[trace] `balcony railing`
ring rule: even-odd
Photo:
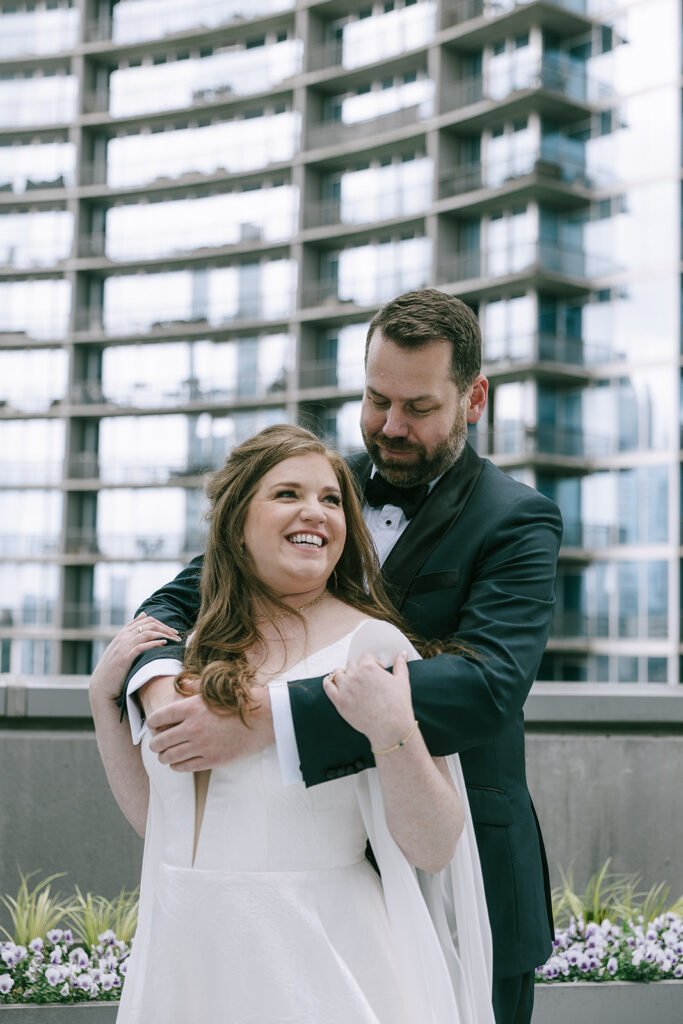
[[[445,0],[444,7],[444,27],[449,27],[482,17],[492,20],[529,5],[530,0],[486,0]],[[576,14],[585,15],[597,5],[590,0],[549,0],[553,5]]]
[[[499,369],[501,365],[535,362],[545,362],[582,367],[587,367],[606,362],[616,358],[608,344],[588,343],[579,338],[564,338],[551,334],[534,332],[521,335],[510,335],[503,338],[496,338],[489,334],[484,338],[483,359],[489,368]]]
[[[168,460],[165,465],[157,461],[113,461],[100,458],[94,453],[79,453],[70,455],[68,466],[68,478],[74,480],[99,480],[102,484],[121,486],[141,484],[173,484],[176,479],[187,477],[201,477],[205,472],[214,471],[223,464],[225,453],[220,454],[216,453],[194,459],[182,459]]]
[[[513,456],[517,458],[530,458],[540,455],[556,456],[583,459],[610,455],[618,450],[617,440],[611,436],[586,433],[580,429],[572,430],[557,426],[542,426],[532,427],[519,423],[512,423],[487,431],[483,430],[474,432],[472,439],[478,450],[483,451],[485,444],[487,453],[497,456]]]
[[[668,635],[668,620],[665,614],[652,613],[640,615],[623,614],[618,616],[616,627],[610,633],[610,623],[608,614],[599,612],[590,614],[579,611],[573,612],[565,611],[556,613],[552,621],[550,633],[551,638],[562,639],[576,638],[583,639],[665,639]]]
[[[197,530],[190,530],[182,534],[165,534],[151,533],[142,535],[116,534],[84,530],[67,532],[65,553],[69,554],[101,556],[108,558],[133,560],[184,560],[188,555],[202,551],[206,541]]]
[[[369,192],[355,199],[340,198],[307,203],[304,210],[304,228],[313,228],[338,225],[349,226],[367,224],[390,219],[422,214],[426,212],[431,202],[431,183],[426,183],[415,187],[380,190]]]
[[[543,58],[530,59],[523,65],[510,67],[509,71],[489,76],[478,75],[463,79],[442,90],[440,101],[440,113],[455,111],[484,101],[501,102],[520,92],[544,90],[552,93],[568,103],[589,105],[604,102],[612,95],[612,90],[605,84],[597,81],[588,74],[584,65],[571,62],[565,55],[546,54]]]
[[[559,275],[579,281],[587,281],[614,272],[617,268],[612,260],[604,256],[588,253],[583,249],[541,241],[516,244],[501,248],[480,249],[460,254],[455,260],[438,268],[439,280],[444,283],[477,279],[491,280],[512,275],[535,273]]]
[[[197,378],[169,382],[165,384],[157,382],[134,382],[125,387],[112,387],[97,381],[75,382],[70,391],[70,401],[74,404],[102,404],[134,408],[174,408],[193,403],[224,404],[279,394],[287,389],[287,370],[283,365],[277,373],[272,366],[267,377],[261,374],[251,376],[240,374],[239,379],[202,381]]]
[[[370,119],[347,124],[340,121],[326,121],[309,125],[305,133],[308,148],[312,149],[370,140],[374,140],[377,136],[413,125],[418,125],[421,117],[421,104],[416,104]]]
[[[562,151],[560,147],[550,146],[515,155],[505,160],[478,162],[462,165],[441,176],[438,183],[438,197],[442,199],[485,188],[490,189],[501,187],[520,178],[533,174],[547,182],[560,182],[587,187],[605,186],[613,181],[613,175],[604,169],[587,168],[586,162]]]

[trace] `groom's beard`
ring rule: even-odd
[[[453,426],[448,436],[430,450],[423,445],[413,443],[403,438],[386,438],[381,432],[370,435],[361,422],[361,430],[365,446],[373,463],[384,478],[391,483],[400,487],[408,487],[418,484],[428,483],[443,474],[455,464],[463,452],[467,438],[466,401],[459,405]],[[393,451],[414,453],[416,457],[408,464],[392,460],[384,455],[380,448],[388,448]]]

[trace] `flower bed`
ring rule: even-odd
[[[536,970],[537,983],[616,980],[649,982],[667,979],[683,979],[683,918],[673,912],[666,912],[646,923],[641,915],[635,921],[628,919],[620,925],[614,924],[609,920],[585,922],[582,916],[571,918],[568,926],[556,930],[553,953],[545,965]]]
[[[118,1000],[127,968],[130,944],[118,939],[111,930],[99,935],[97,943],[89,951],[75,941],[71,930],[51,929],[45,939],[36,936],[26,947],[10,941],[0,943],[0,1006],[11,1004],[79,1003],[97,1001]]]

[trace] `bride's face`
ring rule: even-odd
[[[324,587],[343,550],[346,534],[346,525],[339,485],[332,467],[323,455],[311,454],[286,459],[263,476],[249,506],[244,528],[244,542],[253,560],[257,576],[281,596],[313,594]]]

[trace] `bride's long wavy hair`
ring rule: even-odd
[[[208,705],[215,710],[236,711],[245,722],[250,705],[249,693],[255,673],[247,658],[247,651],[258,643],[265,643],[254,611],[257,602],[261,619],[270,612],[270,621],[277,627],[276,616],[283,611],[304,618],[287,604],[256,574],[252,557],[243,542],[245,522],[251,501],[264,475],[288,458],[310,455],[324,456],[333,470],[340,488],[346,523],[346,543],[326,588],[333,596],[371,617],[387,620],[406,633],[406,627],[391,604],[380,576],[380,563],[363,517],[356,483],[344,459],[312,433],[298,426],[284,424],[268,427],[233,449],[221,470],[209,476],[207,486],[209,531],[200,583],[201,604],[196,626],[188,642],[183,668],[175,683],[178,692],[187,693],[189,680],[199,681],[199,689]]]

